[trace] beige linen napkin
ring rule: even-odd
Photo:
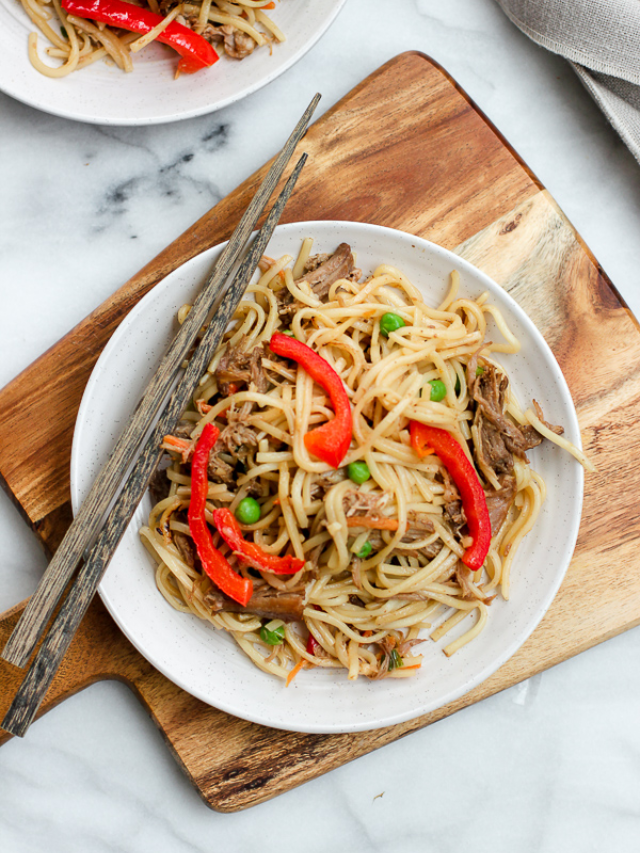
[[[496,0],[514,24],[539,45],[568,59],[583,83],[636,158],[640,163],[640,0]]]

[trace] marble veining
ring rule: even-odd
[[[0,852],[5,853],[57,853],[254,851],[266,846],[316,851],[527,853],[637,852],[640,823],[639,633],[636,629],[443,721],[245,813],[222,815],[209,811],[183,775],[141,705],[122,684],[100,683],[67,701],[32,727],[25,741],[11,741],[0,749]],[[187,227],[276,152],[314,91],[322,91],[321,114],[389,58],[405,50],[419,50],[439,61],[479,105],[549,189],[638,317],[640,313],[640,170],[565,62],[531,43],[507,20],[493,0],[350,0],[330,30],[297,65],[260,92],[218,113],[175,124],[140,128],[91,127],[40,113],[0,94],[0,353],[0,386],[9,381]],[[4,610],[31,593],[45,565],[44,556],[5,495],[0,493],[0,607]]]

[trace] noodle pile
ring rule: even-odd
[[[271,46],[276,43],[285,41],[285,36],[263,8],[274,8],[273,0],[190,0],[184,3],[173,0],[142,0],[134,4],[163,16],[164,20],[150,32],[142,36],[68,14],[61,8],[60,0],[19,0],[32,22],[52,44],[44,50],[47,56],[61,60],[61,64],[53,66],[43,61],[38,52],[38,36],[36,32],[30,33],[28,43],[29,59],[34,68],[44,75],[53,78],[64,77],[101,59],[115,63],[122,71],[129,72],[133,70],[132,55],[157,38],[168,25],[174,20],[198,33],[234,59],[243,59],[257,47]]]
[[[325,260],[309,258],[311,240],[307,240],[294,266],[292,258],[264,259],[260,280],[251,286],[179,426],[180,434],[193,443],[208,421],[222,430],[209,471],[208,508],[229,507],[233,512],[248,494],[258,501],[262,512],[257,523],[241,525],[244,537],[271,554],[291,554],[306,561],[304,569],[293,577],[260,573],[239,562],[212,526],[213,541],[239,573],[254,580],[254,598],[296,599],[300,604],[300,618],[268,612],[268,605],[254,612],[235,612],[202,571],[194,554],[186,517],[190,492],[189,457],[174,451],[163,477],[168,484],[140,535],[157,564],[157,587],[173,608],[195,614],[227,632],[260,669],[288,680],[303,667],[345,668],[349,678],[407,677],[417,672],[423,658],[413,648],[429,632],[434,641],[453,634],[443,651],[450,656],[483,631],[494,596],[508,598],[510,570],[519,544],[534,524],[545,497],[545,484],[522,457],[511,453],[510,472],[479,471],[485,492],[504,507],[483,568],[474,573],[459,560],[469,544],[456,490],[436,454],[419,458],[411,447],[408,426],[410,419],[447,430],[461,442],[478,469],[478,413],[471,391],[482,375],[507,383],[503,370],[493,359],[493,353],[516,353],[521,346],[486,293],[473,300],[459,296],[459,277],[453,272],[448,293],[437,310],[426,306],[419,292],[398,269],[382,264],[365,280],[356,268],[332,283],[326,296],[319,297],[302,273]],[[303,439],[306,432],[334,416],[327,395],[295,362],[279,359],[266,346],[274,332],[287,330],[320,354],[343,379],[353,410],[353,439],[347,455],[337,472],[308,453]],[[524,412],[507,386],[504,417],[524,435],[534,435],[534,422],[587,465],[583,455],[544,421],[541,410]],[[359,486],[346,476],[344,465],[359,460],[366,461],[371,477]],[[229,381],[231,355],[254,365],[244,382]],[[391,310],[406,324],[385,338],[380,331],[380,317]],[[430,400],[431,379],[443,382],[447,393],[438,403]],[[283,642],[273,646],[263,640],[264,627],[284,633]],[[504,342],[494,344],[486,339],[488,320],[493,320]]]

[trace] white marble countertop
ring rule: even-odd
[[[217,850],[254,850],[268,843],[300,850],[453,851],[541,853],[606,850],[637,851],[640,820],[637,708],[640,697],[640,636],[636,629],[414,735],[245,813],[222,815],[209,811],[184,777],[139,702],[119,683],[100,683],[64,703],[32,727],[25,740],[12,740],[0,749],[0,847],[2,851],[169,853]],[[386,60],[406,50],[419,49],[439,61],[479,105],[552,193],[636,315],[640,317],[640,169],[565,62],[535,46],[510,24],[493,0],[349,0],[333,27],[295,68],[258,93],[221,112],[177,124],[137,129],[87,126],[43,114],[0,94],[0,143],[1,157],[0,232],[0,386],[4,385],[278,149],[287,130],[318,88],[323,112]],[[32,592],[46,561],[7,498],[0,493],[0,611]]]

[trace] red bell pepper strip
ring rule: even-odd
[[[121,0],[62,0],[62,8],[69,14],[103,23],[119,28],[142,34],[146,34],[164,20],[163,16]],[[155,40],[173,47],[182,57],[178,66],[179,71],[186,73],[193,73],[204,68],[212,66],[219,58],[215,50],[205,38],[173,20]]]
[[[208,476],[207,471],[210,452],[218,437],[220,431],[208,422],[202,432],[196,445],[191,464],[191,495],[188,513],[188,522],[193,541],[205,572],[220,590],[235,601],[246,607],[253,591],[252,581],[237,574],[222,553],[214,547],[210,532],[205,521],[205,507],[208,489]]]
[[[321,648],[320,644],[317,642],[312,634],[309,634],[306,646],[306,652],[312,655],[317,656]]]
[[[305,561],[288,555],[282,557],[266,552],[256,544],[245,540],[240,527],[233,513],[227,508],[220,508],[213,511],[214,523],[219,533],[226,543],[242,561],[259,570],[271,572],[275,574],[294,574],[298,572],[304,567]]]
[[[410,421],[411,443],[418,456],[422,457],[434,451],[445,466],[460,494],[470,536],[473,538],[473,543],[465,552],[461,561],[474,571],[481,568],[487,555],[491,541],[491,524],[485,495],[475,470],[458,441],[449,433],[442,429],[431,427],[415,421]]]
[[[352,435],[352,415],[349,399],[341,378],[325,359],[305,344],[296,339],[280,333],[274,333],[269,344],[274,353],[296,361],[329,395],[335,414],[334,419],[306,433],[304,437],[305,446],[309,452],[337,470],[349,449]]]

